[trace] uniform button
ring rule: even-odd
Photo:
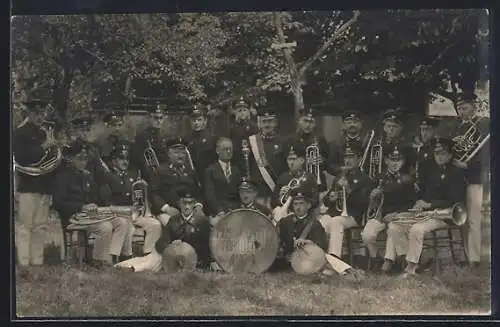
[[[130,196],[130,193],[126,193],[126,196]]]
[[[123,181],[119,181],[121,182],[119,183],[123,185],[125,183]]]

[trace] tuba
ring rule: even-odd
[[[143,179],[141,177],[140,171],[138,171],[138,175],[136,181],[132,185],[132,211],[133,209],[132,218],[133,222],[137,217],[146,217],[151,215],[148,197],[148,183]]]
[[[373,180],[377,177],[375,176],[380,176],[382,172],[383,154],[382,139],[382,135],[377,141],[377,142],[372,145],[370,149],[369,168],[368,172],[369,178]]]
[[[411,209],[407,212],[395,213],[386,215],[382,220],[383,223],[396,222],[406,224],[412,224],[426,221],[432,219],[436,219],[446,221],[458,226],[464,225],[467,220],[467,211],[464,205],[458,202],[454,204],[451,208],[430,210],[425,211],[419,210],[411,210]]]
[[[56,169],[61,164],[62,160],[62,153],[59,147],[54,145],[45,151],[44,155],[38,162],[25,166],[20,165],[15,161],[15,157],[13,157],[15,171],[26,175],[33,176],[39,176],[50,173]]]
[[[457,130],[462,131],[459,135],[454,137],[453,140],[454,143],[453,150],[455,154],[455,160],[461,163],[467,163],[477,154],[490,138],[490,134],[484,135],[483,134],[478,126],[479,121],[483,119],[482,117],[476,114],[470,120],[462,122]]]
[[[321,157],[320,150],[317,138],[315,138],[312,144],[306,147],[306,171],[316,177],[317,185],[321,185],[321,181],[320,160]]]
[[[146,166],[152,170],[154,172],[156,172],[159,168],[159,163],[158,158],[149,140],[147,140],[147,146],[143,154]]]

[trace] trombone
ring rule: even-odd
[[[320,163],[321,155],[319,145],[316,137],[312,144],[306,147],[306,171],[316,177],[317,185],[321,185],[321,176]]]

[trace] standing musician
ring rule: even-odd
[[[328,245],[327,237],[325,231],[315,216],[313,209],[312,211],[311,195],[308,191],[300,188],[295,188],[292,193],[292,212],[278,222],[277,227],[280,239],[280,246],[283,256],[289,261],[292,253],[296,247],[300,247],[306,243],[313,243],[320,247],[321,249],[326,250]],[[303,238],[300,237],[302,233],[309,223],[312,225],[308,234]]]
[[[246,167],[244,166],[246,165],[242,151],[242,141],[247,140],[249,136],[258,133],[258,127],[256,123],[251,119],[251,112],[249,104],[242,97],[235,105],[232,111],[234,118],[234,122],[231,127],[229,135],[233,143],[234,149],[233,162],[241,171],[245,171]]]
[[[483,216],[481,212],[483,199],[483,189],[482,176],[483,172],[488,170],[489,161],[488,148],[486,143],[479,147],[479,142],[489,135],[489,119],[476,116],[476,104],[477,96],[471,92],[466,92],[457,96],[455,103],[455,108],[459,117],[453,136],[456,146],[465,145],[460,147],[468,150],[460,152],[462,154],[466,153],[470,157],[468,162],[465,160],[454,160],[455,165],[466,170],[466,180],[467,184],[466,199],[466,205],[468,213],[468,218],[467,222],[464,226],[464,230],[466,235],[465,242],[469,262],[471,267],[474,268],[478,266],[481,258],[481,228]],[[479,148],[476,154],[472,155],[473,151]],[[477,139],[472,142],[471,139]]]
[[[412,143],[412,147],[414,151],[415,163],[414,171],[415,181],[418,191],[418,171],[421,169],[427,169],[424,167],[433,162],[433,153],[432,140],[436,135],[436,126],[438,122],[437,120],[431,118],[425,117],[420,121],[419,132]]]
[[[226,213],[237,205],[238,201],[238,186],[242,178],[241,173],[238,167],[231,163],[233,152],[233,148],[232,141],[228,138],[222,137],[217,141],[216,150],[218,160],[207,168],[205,172],[204,185],[204,193],[207,204],[207,213],[212,216],[216,216],[212,220],[213,226]]]
[[[275,112],[269,108],[260,113],[260,133],[249,136],[248,141],[251,152],[251,158],[249,167],[251,178],[257,185],[261,204],[271,207],[271,196],[276,189],[276,182],[279,176],[284,170],[285,157],[284,156],[284,143],[277,134],[277,118]]]
[[[23,122],[13,131],[13,148],[15,167],[15,171],[18,175],[18,187],[17,191],[18,205],[15,224],[16,244],[19,265],[43,265],[43,256],[44,244],[49,237],[46,233],[47,229],[53,229],[49,218],[50,214],[52,183],[61,161],[61,150],[53,145],[55,141],[49,126],[45,127],[42,125],[53,122],[44,119],[43,114],[47,104],[40,100],[32,100],[25,103],[27,115]],[[61,235],[60,226],[58,226],[58,232],[53,234]]]
[[[157,217],[164,227],[167,223],[171,216],[178,213],[178,208],[176,208],[179,202],[177,191],[181,188],[187,187],[194,193],[198,200],[197,205],[197,210],[202,211],[203,207],[202,200],[202,194],[201,190],[198,186],[198,182],[195,172],[186,164],[187,160],[186,157],[187,143],[182,137],[168,140],[166,145],[167,149],[168,161],[160,166],[158,172],[153,177],[150,183],[151,185],[152,196],[151,200],[152,204],[151,210]]]
[[[257,187],[255,183],[250,180],[245,179],[247,178],[243,178],[239,186],[239,194],[240,204],[239,208],[244,209],[249,209],[257,211],[263,214],[267,217],[271,217],[271,210],[267,207],[261,204],[256,201],[258,193]]]
[[[359,112],[353,110],[345,112],[342,116],[343,121],[342,128],[342,135],[338,143],[332,145],[329,155],[327,170],[332,176],[338,176],[341,172],[341,166],[343,166],[343,157],[342,150],[346,148],[346,144],[352,144],[364,150],[368,145],[370,134],[363,132],[363,121]]]
[[[117,206],[132,206],[133,192],[133,183],[137,180],[138,176],[136,169],[130,169],[129,162],[130,154],[128,142],[124,141],[115,144],[115,148],[111,155],[111,162],[110,166],[111,170],[108,186],[110,194],[109,204]],[[144,255],[151,253],[155,242],[160,238],[162,226],[159,220],[151,216],[143,215],[138,217],[133,221],[133,225],[141,227],[146,231],[143,250]],[[135,229],[131,228],[130,242]]]
[[[89,155],[84,142],[78,139],[70,144],[66,150],[67,161],[62,168],[61,172],[57,175],[54,183],[53,206],[58,211],[63,227],[68,226],[70,222],[70,218],[79,213],[98,214],[98,208],[105,205],[107,200],[105,194],[98,188],[102,183],[97,183],[96,178],[91,172],[86,169],[89,159]],[[93,260],[91,264],[98,268],[109,263],[110,259],[115,263],[118,261],[120,254],[127,256],[131,254],[131,241],[128,239],[131,227],[128,218],[116,217],[110,220],[88,225],[84,225],[86,230],[96,235],[92,256]]]
[[[329,239],[328,253],[341,259],[344,230],[354,227],[363,225],[363,218],[368,208],[369,194],[373,187],[373,183],[365,173],[360,170],[358,165],[362,150],[358,147],[347,145],[344,151],[344,166],[342,169],[343,173],[334,179],[331,190],[324,197],[323,202],[327,208],[327,214],[320,217],[320,221],[327,232]]]
[[[454,166],[451,161],[453,156],[452,149],[453,142],[445,139],[434,139],[433,148],[434,163],[420,173],[421,180],[420,185],[421,189],[411,210],[424,212],[424,219],[419,221],[415,212],[409,212],[397,213],[384,217],[388,224],[385,260],[382,270],[388,272],[398,256],[406,256],[407,265],[405,271],[407,275],[414,275],[418,266],[423,246],[423,241],[425,233],[448,226],[446,221],[430,214],[425,216],[426,211],[430,213],[435,209],[448,209],[456,204],[464,201],[466,184],[464,170]]]
[[[106,137],[102,141],[101,147],[103,160],[108,163],[111,159],[110,155],[114,149],[118,142],[122,142],[126,141],[125,134],[123,130],[124,126],[123,114],[122,112],[110,111],[103,116],[103,121],[108,130],[107,129]]]
[[[380,267],[383,261],[382,256],[378,257],[376,242],[378,234],[387,228],[382,218],[388,214],[407,211],[412,207],[416,200],[416,192],[410,174],[402,173],[401,170],[404,164],[405,158],[402,152],[396,147],[386,155],[384,159],[386,170],[378,179],[379,186],[371,191],[370,196],[370,204],[367,213],[367,221],[361,235],[371,260],[372,268]]]
[[[316,177],[305,171],[305,153],[301,146],[290,145],[287,158],[286,159],[289,170],[286,172],[282,173],[278,179],[275,191],[272,200],[272,207],[275,208],[279,206],[284,206],[291,193],[293,188],[301,187],[307,190],[311,195],[311,199],[313,208],[317,207],[319,198],[318,187],[316,183]]]
[[[297,127],[297,133],[289,137],[289,143],[295,144],[305,151],[307,159],[308,157],[310,162],[306,162],[306,167],[313,167],[310,169],[305,169],[314,175],[317,180],[318,188],[319,193],[327,190],[325,171],[326,167],[326,160],[329,156],[327,143],[324,137],[314,135],[314,130],[316,126],[316,120],[312,110],[308,108],[299,112],[300,116]],[[310,150],[315,147],[317,151],[317,155],[308,155],[308,146]]]
[[[203,183],[205,171],[211,164],[217,161],[216,148],[216,136],[208,130],[207,125],[208,120],[206,110],[198,105],[194,107],[190,113],[190,118],[192,133],[188,141],[188,146],[197,175],[198,180]]]
[[[165,152],[164,140],[161,136],[161,129],[164,119],[164,113],[159,105],[149,114],[149,122],[147,128],[136,135],[134,145],[132,149],[131,165],[141,170],[141,174],[150,184],[152,176],[158,168],[157,166],[163,163],[167,160],[167,156]],[[157,163],[153,162],[147,162],[145,159],[145,152],[149,145],[150,145],[158,161]]]

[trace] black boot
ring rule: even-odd
[[[121,255],[119,258],[119,262],[125,261],[130,259],[133,257],[130,255]]]
[[[113,265],[117,264],[119,261],[118,262],[119,258],[117,255],[112,255],[112,261]]]

